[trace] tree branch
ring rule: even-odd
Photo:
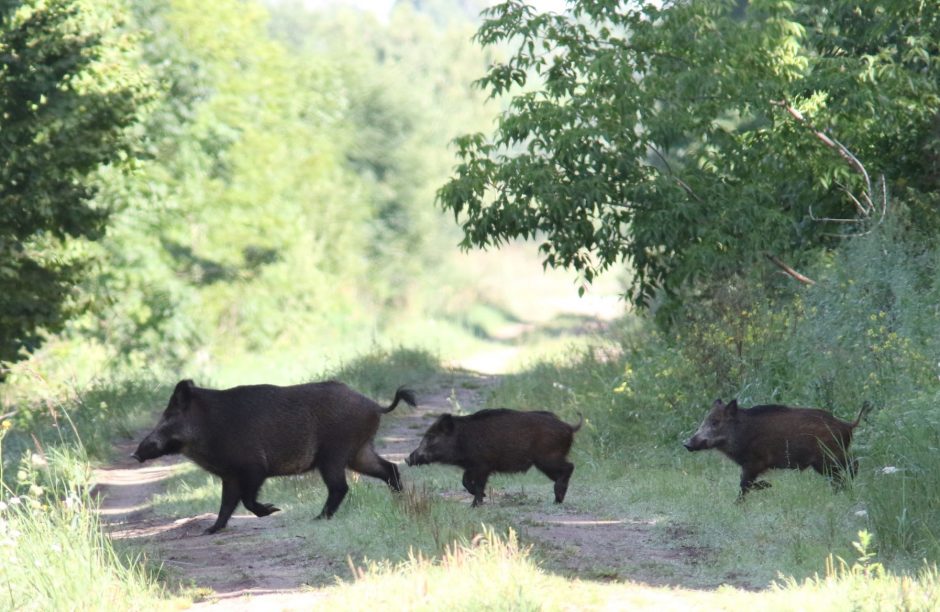
[[[812,286],[817,282],[798,272],[789,266],[771,253],[765,253],[765,256],[785,273],[801,283]]]
[[[837,140],[827,135],[810,123],[808,119],[797,109],[784,100],[771,101],[771,103],[782,108],[798,122],[809,130],[824,144],[828,147],[836,150],[840,157],[863,178],[866,189],[859,199],[846,186],[839,184],[840,188],[848,195],[859,214],[864,219],[869,219],[880,207],[880,216],[878,223],[882,222],[885,216],[887,208],[887,194],[885,180],[883,175],[879,177],[881,188],[880,206],[876,206],[873,199],[873,194],[870,176],[865,167],[851,151]],[[811,218],[820,221],[848,223],[861,222],[861,219],[848,219],[816,218],[810,210]]]

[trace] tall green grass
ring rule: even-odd
[[[95,503],[88,493],[88,458],[79,444],[57,446],[39,460],[35,454],[21,463],[6,464],[0,479],[14,481],[13,487],[0,481],[0,586],[0,607],[13,610],[58,610],[63,609],[102,610],[159,609],[168,607],[169,602],[155,580],[136,559],[121,556],[103,532],[95,510]],[[9,420],[0,425],[0,451],[12,425]]]

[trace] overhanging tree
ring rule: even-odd
[[[471,134],[456,140],[460,160],[453,178],[438,191],[439,199],[464,228],[464,247],[488,247],[516,237],[541,237],[546,266],[575,268],[587,281],[616,262],[626,261],[636,270],[631,298],[646,307],[658,292],[675,306],[686,291],[750,267],[767,256],[796,264],[839,238],[861,231],[879,215],[887,193],[905,201],[923,227],[940,230],[937,163],[940,155],[940,5],[912,0],[889,0],[881,3],[701,0],[634,3],[605,0],[572,1],[566,14],[538,13],[522,0],[511,0],[489,8],[476,39],[485,46],[510,46],[509,59],[495,64],[479,82],[492,96],[511,95],[493,135]],[[859,206],[868,196],[875,209]]]
[[[0,361],[14,361],[41,343],[42,332],[59,330],[69,315],[80,309],[84,300],[76,288],[89,261],[82,241],[101,237],[110,211],[95,200],[97,174],[106,166],[118,171],[130,160],[135,140],[133,130],[150,94],[147,76],[136,66],[134,42],[121,29],[121,3],[74,0],[0,0]]]

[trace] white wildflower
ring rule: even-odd
[[[18,496],[14,496],[9,499],[9,504],[12,505],[19,505],[21,502],[21,500]]]
[[[868,516],[868,515],[867,511],[863,509],[864,510],[859,510],[855,512],[855,516],[862,518],[864,518]]]
[[[881,472],[883,474],[893,474],[899,471],[900,470],[896,467],[892,466],[887,466],[883,468],[882,467]]]
[[[0,501],[0,512],[7,510],[8,506],[6,502]]]

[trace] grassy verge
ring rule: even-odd
[[[62,609],[113,610],[142,609],[164,609],[174,605],[137,558],[123,555],[102,532],[93,500],[88,493],[88,457],[80,443],[71,442],[47,446],[44,454],[28,453],[21,462],[6,462],[0,476],[12,484],[0,481],[0,585],[0,607],[11,609],[57,610]],[[7,420],[0,427],[0,451],[12,427]]]
[[[547,573],[537,566],[511,530],[503,537],[494,529],[486,529],[471,541],[456,542],[437,560],[417,554],[398,564],[371,563],[355,568],[356,580],[329,588],[319,603],[330,608],[347,609],[390,608],[417,610],[452,609],[456,610],[681,609],[699,608],[737,610],[750,605],[766,610],[824,609],[829,610],[933,610],[940,593],[940,577],[935,569],[925,569],[915,579],[888,574],[863,554],[858,563],[831,562],[825,574],[804,581],[784,580],[765,593],[756,593],[727,588],[709,592],[656,588],[634,583],[602,583],[568,579]]]

